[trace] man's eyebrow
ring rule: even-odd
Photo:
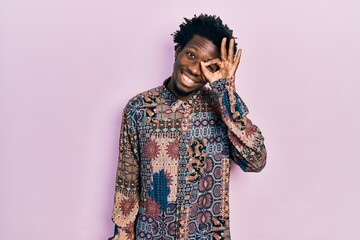
[[[187,47],[190,48],[191,48],[198,51],[201,51],[197,46],[191,45]]]

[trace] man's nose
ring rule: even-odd
[[[199,76],[201,73],[200,67],[200,63],[196,61],[196,62],[193,63],[188,65],[188,69],[191,73],[191,74],[195,76]]]

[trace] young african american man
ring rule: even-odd
[[[203,14],[184,21],[173,35],[175,45],[175,60],[172,76],[165,80],[163,85],[137,95],[130,100],[124,110],[119,145],[119,155],[116,175],[115,192],[112,219],[115,225],[114,240],[152,239],[165,240],[208,239],[230,239],[229,220],[229,177],[231,160],[245,172],[259,172],[264,168],[266,161],[266,151],[262,134],[258,127],[247,117],[248,109],[240,97],[235,91],[235,74],[240,61],[241,49],[236,52],[236,44],[231,30],[216,16]],[[207,82],[211,87],[206,87]]]

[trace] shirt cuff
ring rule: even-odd
[[[219,95],[221,95],[227,90],[226,87],[228,83],[227,84],[226,78],[220,78],[220,79],[215,81],[211,83],[210,84],[211,87],[214,91],[216,93]]]

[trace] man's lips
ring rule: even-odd
[[[195,82],[184,74],[183,73],[184,80],[189,83],[195,83]]]
[[[181,73],[183,77],[183,78],[186,82],[191,84],[196,83],[202,83],[202,81],[195,78],[196,77],[189,76],[183,72]]]

